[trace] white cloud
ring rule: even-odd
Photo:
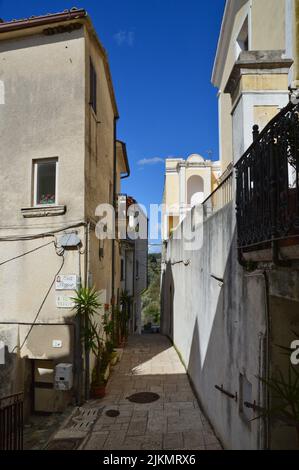
[[[119,31],[113,35],[113,37],[115,41],[118,46],[127,45],[131,47],[134,45],[135,35],[136,34],[132,31],[129,31],[121,30]]]
[[[145,158],[138,161],[137,163],[142,166],[147,165],[154,165],[159,163],[163,163],[166,161],[162,158],[158,157],[155,157],[151,158]]]

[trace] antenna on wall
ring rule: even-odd
[[[213,151],[210,149],[206,151],[207,154],[209,159],[211,160],[212,159]]]

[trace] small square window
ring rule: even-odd
[[[53,205],[57,204],[57,159],[47,159],[45,160],[38,160],[34,162],[34,206]]]

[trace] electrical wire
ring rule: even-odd
[[[40,238],[49,237],[53,236],[56,234],[72,228],[76,228],[87,224],[85,222],[81,222],[76,224],[75,224],[64,227],[54,230],[50,232],[45,232],[37,234],[28,235],[12,236],[8,236],[0,237],[0,242],[3,241],[19,241],[32,240]]]
[[[19,349],[21,350],[23,347],[28,338],[37,319],[44,305],[53,286],[57,277],[61,271],[64,265],[65,260],[64,256],[64,252],[62,255],[58,255],[62,257],[62,261],[61,265],[55,275],[51,284],[46,293],[38,310],[30,328],[23,341]],[[14,349],[12,352],[18,347],[16,345]]]
[[[20,258],[36,251],[37,251],[42,248],[48,246],[52,244],[55,244],[55,241],[51,241],[51,242],[44,244],[31,250],[16,256],[12,258],[6,260],[2,262],[0,262],[0,266],[4,265],[10,262]]]

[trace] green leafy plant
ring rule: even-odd
[[[105,334],[106,332],[107,337],[111,338],[113,334],[113,323],[111,319],[109,311],[106,310],[103,317],[103,327]]]
[[[277,370],[276,376],[274,376],[268,380],[260,378],[260,379],[268,388],[272,393],[272,403],[268,409],[264,412],[262,416],[269,416],[278,420],[288,426],[295,427],[297,434],[298,444],[299,446],[299,371],[290,363],[287,376],[286,378],[280,370]]]
[[[92,351],[96,358],[96,363],[92,378],[94,383],[99,384],[103,381],[103,365],[105,353],[105,343],[102,336],[102,329],[100,319],[99,310],[102,306],[98,299],[99,294],[95,289],[91,289],[87,287],[82,287],[76,291],[76,296],[72,299],[74,303],[74,307],[73,308],[81,318],[83,323],[82,336],[85,346],[88,351]]]
[[[156,324],[160,324],[160,295],[161,261],[161,255],[152,253],[148,255],[148,289],[143,293],[142,298],[142,322],[144,326],[149,323]]]
[[[259,380],[266,385],[271,394],[271,404],[268,409],[264,410],[258,418],[267,416],[278,420],[284,424],[296,428],[298,447],[299,445],[299,370],[291,363],[290,356],[293,352],[292,348],[280,345],[275,345],[281,349],[283,355],[287,355],[289,359],[289,362],[287,374],[283,374],[281,370],[278,367],[274,376],[274,373],[270,379],[266,379],[259,377]],[[299,334],[293,331],[291,332],[298,338]]]

